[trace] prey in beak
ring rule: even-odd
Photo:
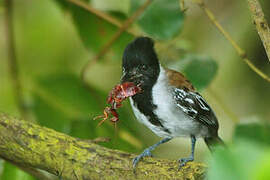
[[[114,123],[116,126],[116,122],[120,121],[119,120],[119,116],[116,110],[122,106],[122,102],[129,97],[133,96],[141,92],[142,92],[141,88],[137,86],[132,82],[124,82],[120,84],[117,84],[110,92],[107,99],[107,102],[110,106],[105,107],[104,112],[103,110],[103,115],[98,116],[94,118],[94,120],[97,119],[101,118],[104,119],[100,121],[99,125],[100,125],[104,122],[110,117],[110,121]]]

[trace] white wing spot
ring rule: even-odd
[[[194,104],[194,101],[193,100],[189,98],[186,98],[183,100],[191,104]]]
[[[206,104],[202,98],[202,97],[195,93],[192,93],[196,98],[198,100],[199,104],[199,106],[203,109],[207,111],[210,111],[210,109],[204,105]]]

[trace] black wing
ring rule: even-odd
[[[182,111],[195,120],[203,124],[208,127],[215,132],[218,130],[218,122],[216,117],[214,113],[210,107],[200,94],[195,92],[188,92],[182,89],[176,88],[174,90],[174,98],[176,101],[177,105]]]

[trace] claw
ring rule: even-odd
[[[180,169],[185,166],[187,162],[192,162],[194,159],[195,158],[191,156],[187,158],[183,158],[179,159],[179,164],[180,162],[179,169]]]
[[[162,140],[155,144],[151,146],[146,149],[138,156],[133,159],[133,168],[135,169],[137,164],[140,160],[141,159],[146,156],[148,156],[152,157],[152,155],[151,151],[152,151],[158,146],[161,144],[165,143],[172,139],[172,137],[168,137],[163,139]]]
[[[153,156],[150,150],[148,149],[147,149],[145,150],[138,156],[133,159],[133,168],[136,168],[137,163],[144,157],[150,156],[148,157],[153,157]]]
[[[180,169],[184,166],[185,166],[187,162],[195,161],[194,160],[194,152],[196,140],[196,137],[192,135],[191,136],[191,155],[189,157],[185,158],[183,158],[179,159],[179,164],[180,162],[179,169]]]

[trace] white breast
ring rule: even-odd
[[[160,74],[157,80],[157,83],[153,86],[152,93],[153,104],[154,104],[158,107],[153,111],[161,120],[162,125],[167,129],[168,129],[170,133],[165,132],[159,127],[154,125],[149,122],[148,117],[144,116],[135,106],[132,99],[130,98],[131,105],[133,109],[134,113],[138,120],[152,130],[156,134],[161,137],[169,137],[167,136],[176,137],[180,137],[194,135],[198,137],[202,136],[206,136],[207,132],[207,128],[201,125],[192,119],[181,110],[176,104],[176,102],[173,98],[173,87],[169,85],[167,76],[165,71],[160,65]]]
[[[161,66],[160,68],[160,74],[156,84],[154,86],[152,92],[153,99],[153,103],[157,105],[157,109],[154,112],[159,118],[163,120],[163,124],[171,133],[174,137],[181,136],[190,136],[191,134],[196,135],[199,133],[198,125],[188,116],[176,105],[176,101],[173,98],[173,87],[169,85],[167,76],[165,71]]]

